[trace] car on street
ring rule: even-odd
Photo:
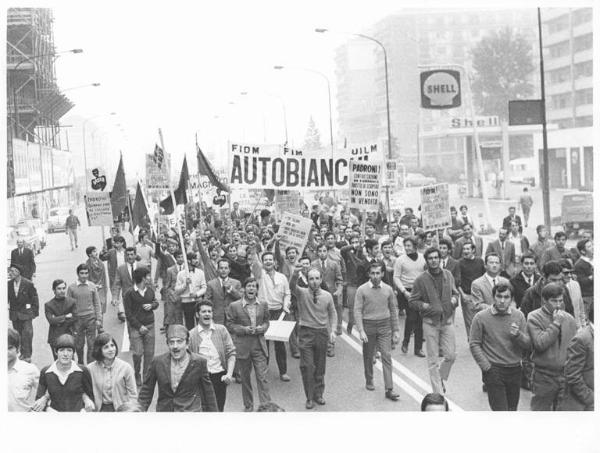
[[[67,218],[69,214],[69,208],[60,207],[50,209],[49,213],[48,222],[48,232],[51,233],[61,231],[66,231],[65,223]]]
[[[41,239],[34,226],[24,222],[20,222],[16,225],[8,228],[7,249],[12,251],[17,245],[17,241],[21,239],[25,241],[25,246],[31,249],[35,255],[39,254],[42,249]]]
[[[436,184],[438,180],[434,177],[430,177],[426,176],[421,173],[406,173],[406,187],[418,187],[428,185]]]
[[[582,230],[593,231],[593,192],[575,192],[563,195],[561,203],[561,223],[568,238],[571,234],[577,234]]]
[[[30,218],[26,219],[23,219],[18,222],[17,227],[22,224],[25,224],[33,227],[39,238],[41,246],[41,249],[45,247],[47,243],[47,224],[38,218]]]

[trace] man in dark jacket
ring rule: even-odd
[[[36,265],[34,257],[33,251],[25,246],[25,242],[22,238],[17,241],[17,248],[11,251],[11,264],[13,263],[19,265],[21,268],[21,276],[27,280],[31,280],[35,274],[36,270]]]
[[[535,256],[530,252],[521,256],[521,271],[509,280],[514,290],[513,296],[517,308],[520,308],[524,294],[529,288],[534,286],[541,277],[537,272],[537,268]]]
[[[543,305],[542,300],[542,288],[549,283],[557,283],[564,287],[564,291],[563,300],[566,312],[573,316],[574,310],[568,290],[564,286],[562,268],[558,261],[550,261],[545,264],[542,269],[543,277],[539,279],[535,285],[525,291],[521,304],[520,309],[527,318],[530,312],[539,308]]]
[[[188,352],[189,340],[189,333],[185,326],[174,324],[168,327],[167,334],[167,344],[170,351],[153,359],[149,372],[140,391],[138,401],[143,411],[147,411],[152,401],[156,385],[158,384],[158,398],[156,412],[217,412],[218,408],[214,391],[208,370],[206,359],[197,354]]]
[[[589,311],[591,305],[593,305],[594,289],[594,282],[593,278],[594,270],[593,261],[594,253],[593,242],[589,239],[582,239],[577,244],[577,249],[581,257],[575,262],[574,269],[579,284],[581,288],[582,297],[585,303],[586,311]]]
[[[20,334],[21,340],[21,360],[31,362],[32,349],[33,329],[32,320],[39,315],[39,304],[38,295],[35,287],[31,281],[21,277],[22,267],[18,264],[12,262],[8,270],[10,279],[8,285],[9,318],[12,323],[13,328]]]
[[[55,361],[57,358],[55,343],[56,339],[63,334],[76,335],[74,329],[76,319],[76,302],[74,298],[66,297],[67,289],[66,281],[59,279],[53,281],[52,288],[56,296],[44,304],[45,316],[49,323],[48,338],[48,343],[52,351],[53,356]]]

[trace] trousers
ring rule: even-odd
[[[384,386],[387,391],[393,389],[391,353],[392,339],[391,319],[387,318],[382,320],[363,320],[363,327],[368,339],[367,343],[363,343],[363,361],[365,378],[367,383],[373,383],[373,358],[376,350],[379,350],[383,367]]]
[[[69,237],[71,248],[72,249],[78,246],[77,228],[67,228],[67,232]]]
[[[350,330],[355,325],[354,312],[354,307],[355,297],[357,290],[357,286],[351,285],[349,284],[346,288],[346,299],[348,310],[348,329]]]
[[[319,398],[323,395],[325,386],[324,379],[326,366],[326,362],[328,343],[328,329],[319,329],[303,326],[299,326],[300,369],[305,393],[307,401]]]
[[[129,326],[129,331],[130,347],[132,354],[135,375],[138,376],[142,368],[142,358],[143,360],[143,380],[145,380],[148,375],[151,363],[154,357],[155,347],[155,328],[154,323],[149,325],[145,326],[148,330],[144,335],[139,330]]]
[[[182,307],[185,326],[189,331],[194,328],[196,324],[195,313],[195,303],[191,302],[192,303],[182,303],[181,306]]]
[[[473,319],[476,313],[473,307],[472,299],[470,294],[464,294],[461,300],[461,307],[468,341],[470,338],[470,330]]]
[[[226,393],[227,385],[220,379],[227,374],[223,371],[218,373],[210,373],[210,377],[214,390],[216,398],[218,408],[219,412],[223,412],[226,399]]]
[[[403,345],[407,347],[410,342],[410,337],[414,332],[414,351],[415,353],[422,350],[423,340],[423,320],[419,312],[409,306],[404,295],[400,292],[398,297],[403,299],[406,303],[402,304],[406,307],[406,318],[404,332]],[[407,288],[407,291],[411,292],[411,289]]]
[[[245,409],[253,409],[253,392],[251,380],[251,373],[253,366],[255,373],[260,405],[270,402],[271,400],[268,388],[267,371],[267,358],[260,347],[255,347],[250,352],[250,357],[245,359],[237,359],[236,361],[242,382],[242,396]]]
[[[86,357],[87,363],[92,363],[93,359],[92,355],[94,342],[97,335],[97,329],[95,315],[93,314],[88,314],[90,315],[78,316],[75,326],[76,335],[75,336],[75,345],[79,364],[84,364],[84,348],[87,341],[87,353]]]
[[[444,323],[433,324],[424,320],[423,326],[426,348],[426,353],[431,384],[434,392],[444,394],[442,380],[446,381],[449,377],[450,371],[456,357],[456,350],[455,331],[453,323],[449,320]],[[444,357],[440,363],[439,357],[440,351]]]
[[[534,365],[533,369],[531,387],[532,394],[530,407],[532,411],[556,411],[559,403],[564,396],[565,382],[564,372],[541,368]]]
[[[516,411],[518,406],[520,395],[521,371],[521,366],[507,367],[501,367],[492,365],[491,369],[483,373],[483,380],[487,388],[487,392],[489,404],[492,411]]]
[[[32,348],[33,332],[32,319],[26,320],[16,320],[12,321],[13,328],[19,333],[21,340],[21,355],[22,359],[30,359],[32,355]]]
[[[287,353],[286,349],[285,342],[278,341],[274,341],[275,356],[278,367],[279,373],[280,375],[287,374]],[[277,310],[269,310],[270,320],[277,320],[281,314],[283,310],[279,309]],[[269,352],[269,357],[267,357],[267,365],[270,358],[270,345],[271,341],[267,341],[267,349]]]

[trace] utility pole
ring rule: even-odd
[[[551,228],[550,201],[549,167],[547,135],[546,111],[545,90],[544,63],[543,54],[542,31],[541,10],[538,6],[537,11],[538,20],[539,42],[540,70],[541,92],[541,108],[542,130],[543,147],[542,152],[542,170],[541,177],[543,202],[544,222],[550,232]]]

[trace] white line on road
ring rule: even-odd
[[[408,378],[412,381],[426,393],[432,392],[431,386],[417,376],[404,366],[392,358],[392,365],[396,372],[403,376]],[[400,386],[403,390],[420,403],[425,395],[417,390],[411,385],[394,373],[392,374],[394,382]],[[350,346],[362,355],[362,349],[357,342],[362,343],[359,336],[354,329],[351,336],[357,341],[355,341],[348,335],[344,333],[341,336]],[[446,397],[449,406],[452,411],[463,411],[463,409]],[[378,370],[382,370],[381,360],[378,360],[376,366]],[[347,328],[347,323],[343,321],[344,332]]]

